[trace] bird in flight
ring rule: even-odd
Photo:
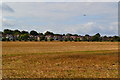
[[[86,14],[82,15],[85,16],[86,16]]]

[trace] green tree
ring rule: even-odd
[[[102,41],[108,41],[108,37],[107,36],[103,36],[102,39]]]
[[[21,33],[22,34],[30,34],[28,32],[23,30]]]
[[[78,36],[78,34],[73,34],[73,36]]]
[[[72,34],[68,33],[67,32],[66,36],[72,36]]]
[[[64,38],[64,41],[68,41],[68,39],[66,38]]]
[[[20,37],[21,40],[27,41],[29,38],[29,34],[22,34]]]
[[[101,37],[100,39],[101,35],[98,33],[96,34],[92,37],[92,41],[101,41]]]
[[[85,41],[91,41],[89,39],[89,35],[87,33],[85,36]]]
[[[21,39],[20,38],[21,32],[19,30],[15,30],[13,31],[13,35],[15,38],[14,37],[13,41]],[[18,35],[20,36],[17,36]]]
[[[119,41],[119,36],[113,36],[113,41]]]
[[[54,33],[49,31],[47,31],[46,30],[45,35],[54,35]]]
[[[13,33],[15,35],[20,35],[22,33],[18,30],[14,30]]]
[[[5,29],[4,32],[4,34],[9,34],[10,35],[11,34],[12,36],[13,32],[14,31],[7,29]]]
[[[65,34],[61,35],[64,36],[65,36]]]
[[[53,41],[55,39],[51,38],[50,37],[50,41]]]
[[[43,36],[43,33],[39,33],[37,34]]]
[[[80,38],[77,38],[77,41],[80,41]]]
[[[32,30],[31,32],[30,30],[30,35],[37,36],[38,35],[37,31]]]

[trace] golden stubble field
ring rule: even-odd
[[[3,58],[2,56],[3,64],[3,78],[117,78],[118,76],[118,42],[2,42],[2,52]]]

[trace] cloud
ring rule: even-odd
[[[117,26],[115,25],[114,25],[117,20],[117,9],[118,11],[117,3],[100,3],[94,2],[96,3],[88,2],[74,2],[76,3],[66,2],[68,3],[63,2],[59,3],[60,2],[49,3],[51,2],[43,3],[45,2],[39,3],[33,3],[35,2],[29,3],[24,2],[20,3],[5,3],[5,5],[9,6],[14,12],[5,11],[3,17],[7,20],[4,22],[4,27],[5,25],[7,26],[3,28],[5,28],[22,29],[22,30],[24,29],[28,30],[33,29],[38,31],[43,32],[47,30],[50,30],[56,33],[68,33],[87,34],[94,34],[98,32],[104,34],[109,34],[107,35],[113,34],[117,34],[116,31],[117,28],[113,28]],[[85,14],[86,14],[86,16],[82,16]]]
[[[11,7],[4,3],[1,5],[0,4],[0,9],[2,9],[2,11],[8,12],[12,12],[13,14],[14,11]]]
[[[15,26],[15,21],[11,19],[9,19],[3,18],[2,21],[2,26],[4,26],[4,28],[11,28]]]
[[[14,14],[10,14],[12,15],[10,16],[14,15],[16,17],[25,17],[27,16],[31,17],[29,16],[38,17],[40,18],[44,17],[52,19],[57,19],[55,18],[59,19],[71,17],[78,15],[84,15],[82,14],[93,15],[106,14],[110,13],[109,14],[115,15],[117,13],[111,10],[113,10],[113,9],[117,11],[117,9],[115,9],[116,7],[114,9],[114,6],[116,6],[114,3],[90,3],[92,2],[84,3],[69,3],[71,2],[65,3],[58,3],[60,2],[56,3],[36,3],[32,2],[34,3],[9,3],[8,5],[12,7],[17,12]],[[9,15],[11,15],[9,14],[5,13],[6,16]],[[110,5],[114,5],[112,6]]]
[[[86,22],[88,23],[78,24],[72,24],[74,25],[66,24],[67,25],[63,24],[56,25],[54,24],[42,26],[35,26],[30,28],[34,29],[33,28],[39,32],[39,31],[42,32],[49,30],[54,32],[55,33],[65,33],[63,34],[69,33],[83,35],[88,34],[93,35],[97,33],[100,33],[102,35],[117,35],[118,34],[117,30],[118,32],[118,28],[117,25],[111,25],[112,23],[106,24],[109,26],[103,25],[98,25],[97,23],[93,22]],[[115,22],[114,22],[113,23],[117,23]]]
[[[11,0],[13,1],[9,0],[5,0],[2,2],[118,2],[120,0]]]
[[[103,35],[117,35],[118,33],[118,26],[116,25],[110,25],[113,23],[106,24],[109,26],[103,25],[98,25],[97,23],[93,22],[90,22],[82,24],[70,25],[61,25],[63,29],[62,28],[62,32],[61,29],[59,32],[59,28],[57,28],[58,30],[57,31],[53,30],[54,31],[57,33],[57,32],[62,33],[63,32],[77,34],[75,33],[83,35],[88,34],[93,35],[97,33],[99,33]],[[115,23],[117,22],[112,22]]]

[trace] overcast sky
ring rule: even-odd
[[[1,0],[4,2],[29,2],[27,1],[32,2],[118,2],[120,0]]]
[[[96,33],[99,33],[103,35],[117,35],[118,33],[118,10],[118,3],[116,2],[19,2],[21,3],[15,2],[7,2],[2,4],[2,8],[1,6],[0,9],[2,9],[3,13],[3,17],[2,22],[3,22],[2,26],[2,30],[7,28],[8,29],[15,29],[31,31],[31,30],[35,30],[39,32],[52,31],[55,33],[67,33],[78,34],[83,35],[88,34],[92,35]],[[84,16],[85,15],[87,16]]]

